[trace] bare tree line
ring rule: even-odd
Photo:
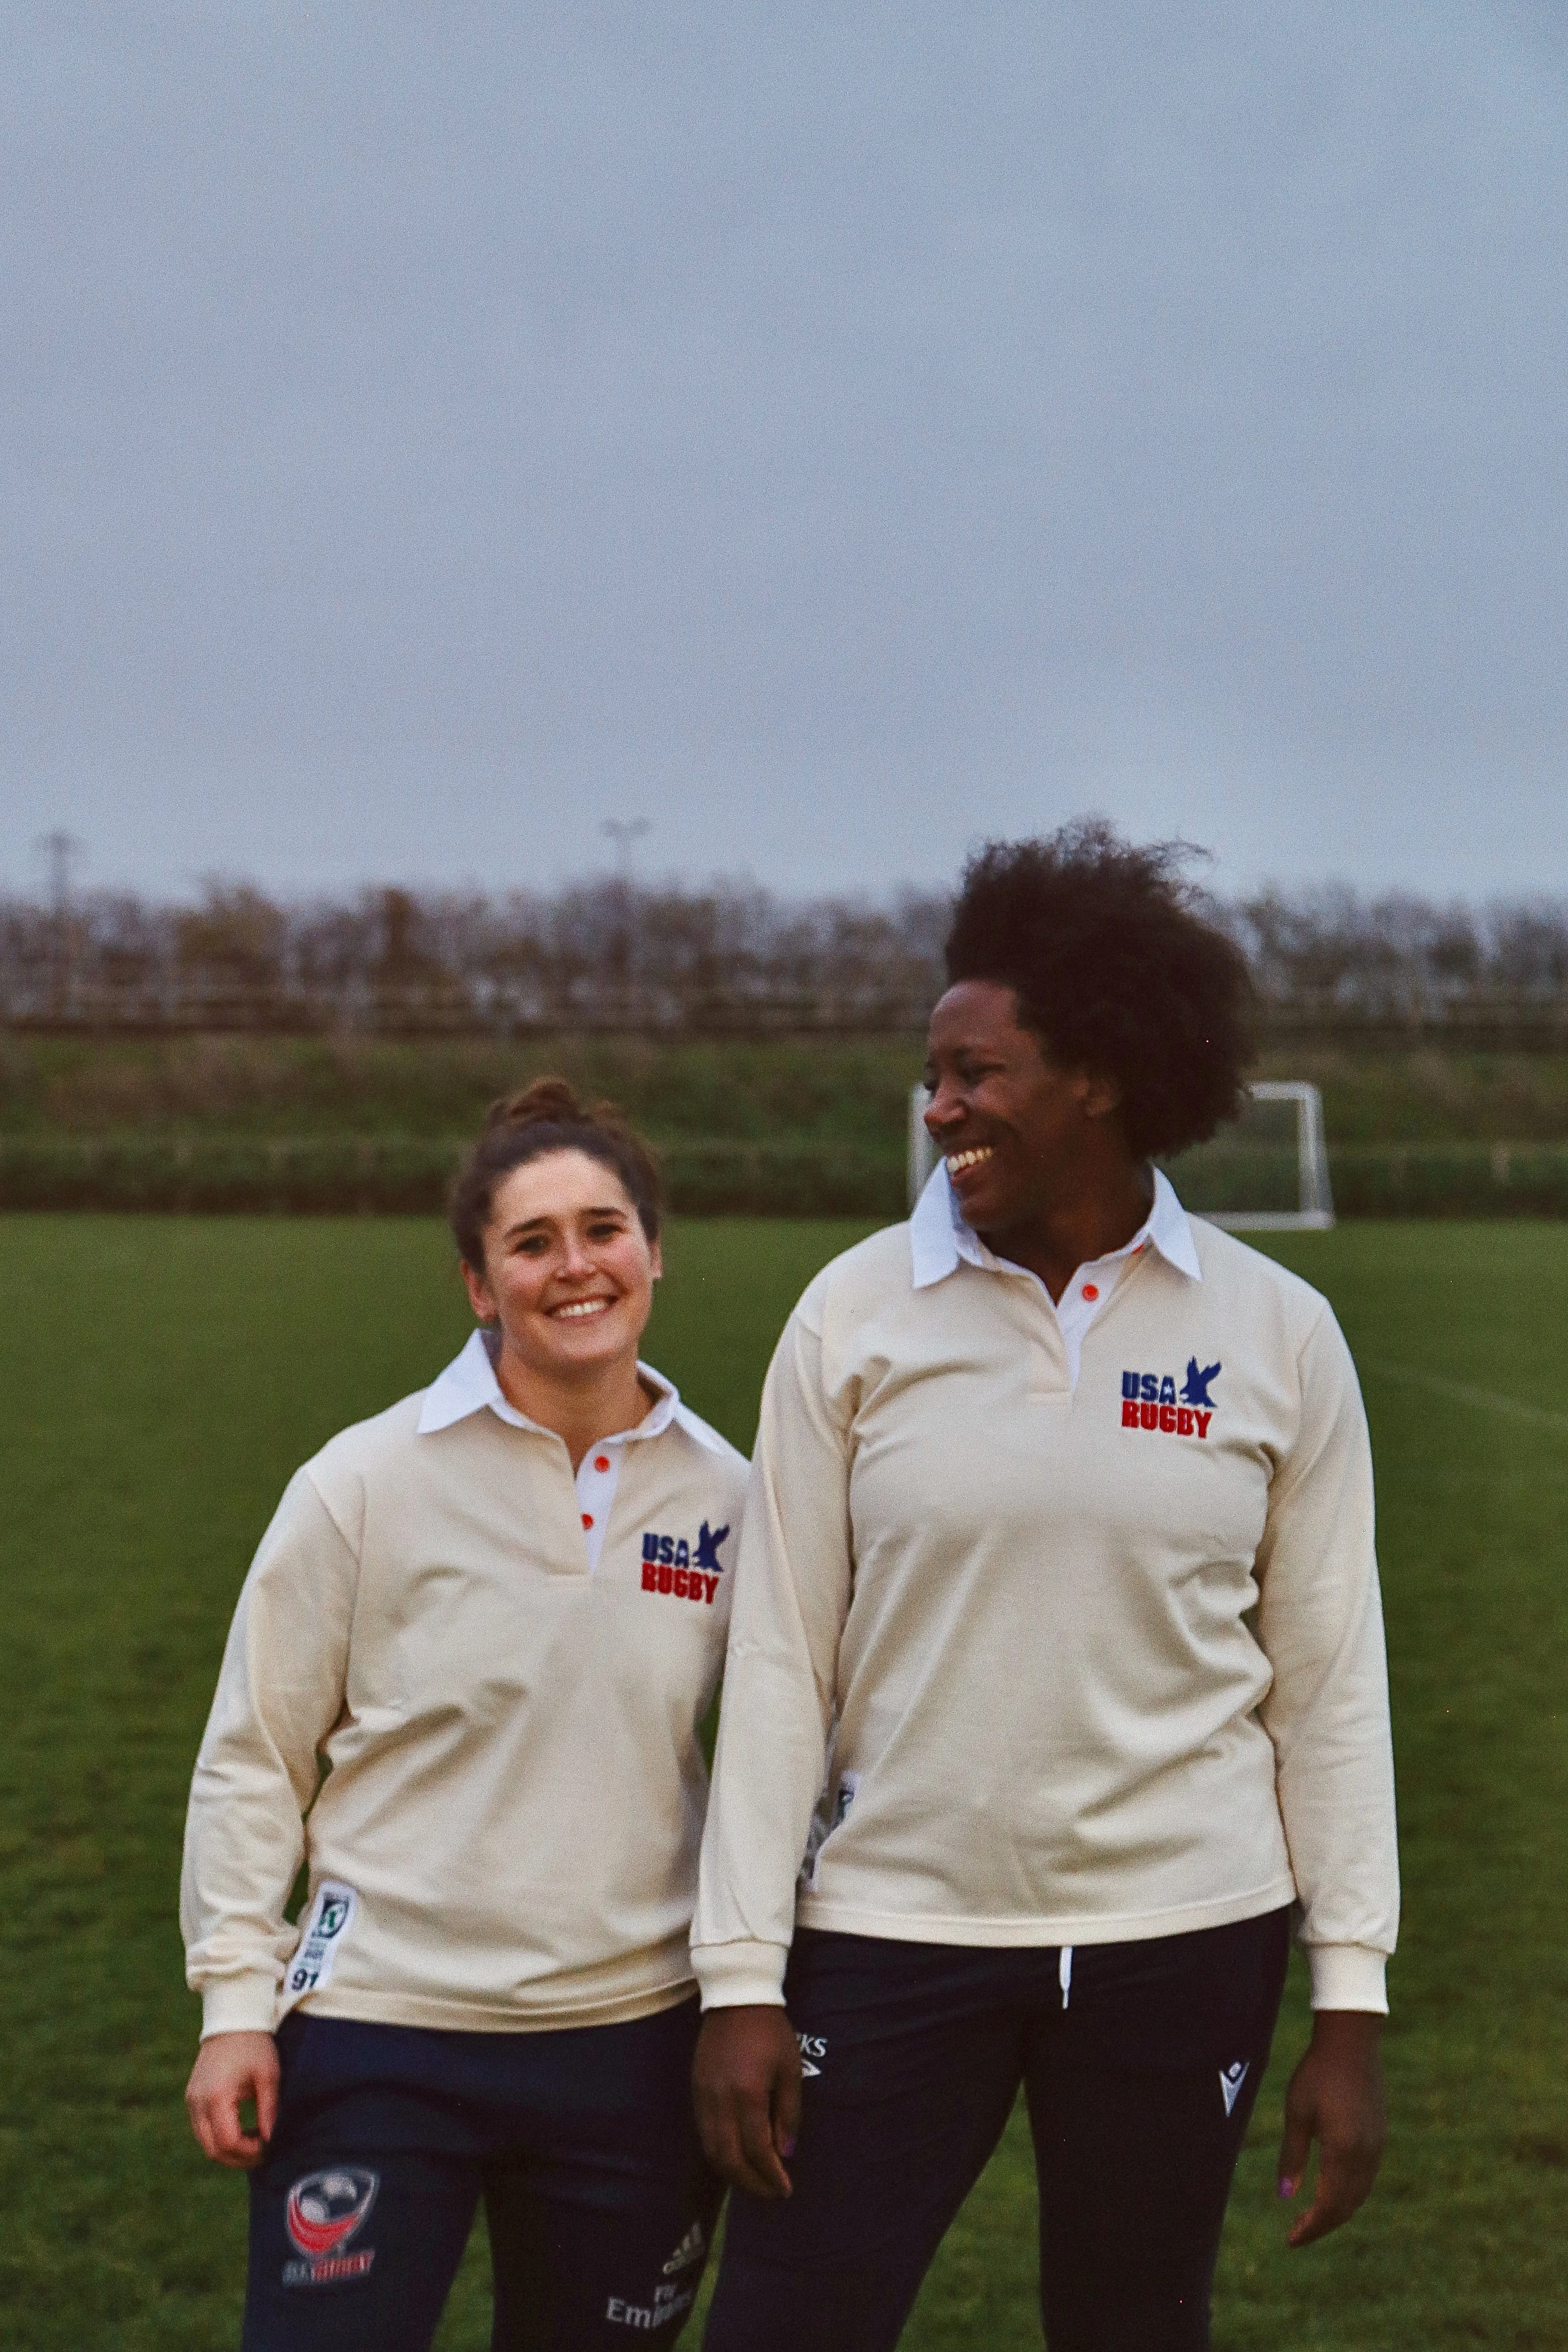
[[[277,900],[245,884],[213,882],[195,903],[155,902],[124,892],[57,893],[54,904],[0,898],[0,1020],[14,1026],[103,1031],[226,1028],[508,1034],[574,1028],[710,1033],[833,1029],[896,1032],[919,1028],[941,987],[946,896],[907,892],[886,904],[836,898],[787,901],[747,884],[650,887],[608,879],[547,894],[484,895],[381,888],[347,899]],[[1544,898],[1475,906],[1325,889],[1214,904],[1248,957],[1267,1014],[1289,1024],[1537,1025],[1560,1034],[1568,1020],[1568,899]]]

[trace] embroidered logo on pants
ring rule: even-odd
[[[289,2238],[304,2260],[286,2263],[281,2275],[285,2285],[321,2285],[363,2277],[368,2273],[374,2261],[374,2249],[344,2250],[367,2220],[379,2190],[379,2174],[357,2167],[337,2167],[310,2174],[296,2181],[289,2190],[284,2217]]]
[[[707,2250],[707,2243],[701,2223],[694,2221],[679,2246],[662,2268],[667,2276],[675,2274],[701,2260]]]
[[[1230,2116],[1249,2071],[1249,2062],[1235,2062],[1230,2066],[1221,2069],[1219,2078],[1226,2116]]]
[[[813,2078],[820,2075],[824,2068],[815,2061],[826,2059],[827,2045],[826,2037],[797,2032],[795,2036],[800,2052],[802,2078]]]
[[[660,2284],[654,2289],[651,2303],[644,2305],[618,2296],[608,2297],[605,2317],[609,2323],[644,2331],[658,2331],[679,2320],[696,2300],[696,2287],[681,2290],[674,2284]]]

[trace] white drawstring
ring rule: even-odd
[[[1065,2011],[1069,2004],[1073,1956],[1073,1947],[1065,1946],[1060,1948],[1058,1967],[1058,1978],[1062,1997],[1062,2008]]]

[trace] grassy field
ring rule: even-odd
[[[210,2352],[236,2341],[245,2199],[238,2181],[201,2165],[179,2104],[196,2020],[182,1985],[174,1907],[184,1792],[228,1614],[249,1553],[289,1469],[335,1428],[426,1380],[461,1337],[465,1323],[441,1229],[418,1221],[125,1220],[7,1218],[0,1263],[5,1514],[0,1515],[0,2018],[7,2062],[0,2106],[0,2339],[10,2352]],[[1389,2043],[1394,2141],[1377,2199],[1352,2231],[1303,2255],[1287,2255],[1270,2179],[1280,2085],[1303,2029],[1297,1983],[1233,2204],[1218,2294],[1216,2343],[1233,2352],[1430,2352],[1430,2347],[1559,2347],[1568,2332],[1562,2205],[1568,2181],[1568,1940],[1563,1937],[1565,1534],[1568,1524],[1568,1226],[1363,1225],[1282,1244],[1280,1253],[1331,1293],[1362,1362],[1377,1451],[1405,1833],[1408,1913]],[[745,1444],[770,1340],[805,1276],[858,1227],[719,1222],[677,1229],[652,1350],[699,1408]],[[1012,2133],[949,2240],[905,2339],[921,2352],[1037,2347],[1027,2149]],[[443,2352],[479,2352],[488,2340],[481,2247],[475,2247],[442,2331]]]

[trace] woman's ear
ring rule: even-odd
[[[480,1324],[498,1320],[499,1310],[485,1276],[478,1272],[465,1260],[461,1260],[460,1268],[473,1313]]]
[[[656,1281],[662,1278],[663,1273],[662,1255],[660,1243],[657,1239],[650,1244],[651,1277]]]
[[[1080,1098],[1085,1115],[1096,1118],[1103,1118],[1120,1110],[1123,1097],[1121,1085],[1113,1076],[1087,1073],[1084,1076],[1084,1090]]]

